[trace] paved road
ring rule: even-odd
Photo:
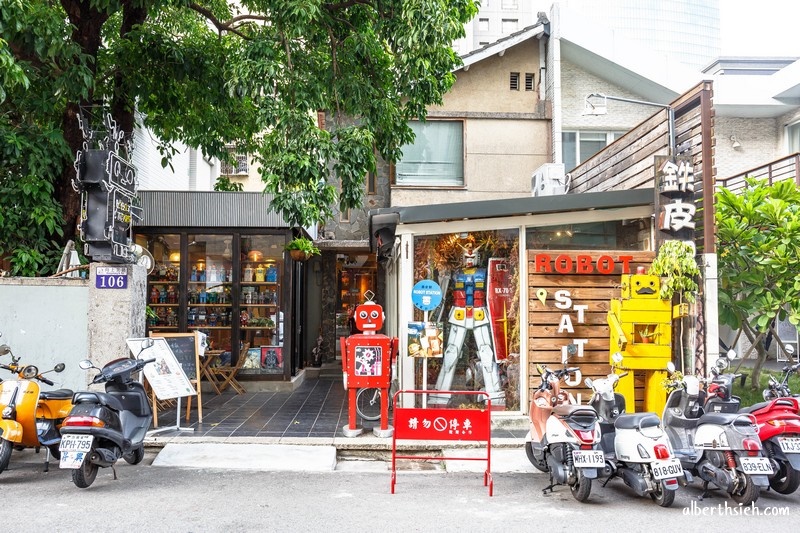
[[[542,489],[547,483],[546,475],[514,472],[496,473],[493,497],[489,497],[480,475],[415,469],[399,472],[395,495],[390,494],[390,474],[386,471],[377,472],[346,461],[332,473],[209,470],[152,466],[152,451],[141,466],[118,465],[118,480],[113,480],[110,469],[102,470],[91,488],[80,490],[72,485],[69,472],[55,468],[43,474],[39,457],[28,451],[14,454],[9,470],[0,474],[0,491],[7,521],[2,530],[18,532],[118,532],[145,531],[149,532],[350,531],[518,532],[539,530],[564,531],[676,531],[767,531],[794,529],[800,514],[800,494],[784,497],[769,493],[761,496],[750,516],[732,514],[732,501],[722,497],[698,501],[699,487],[680,490],[673,508],[661,509],[645,498],[635,498],[618,480],[604,488],[594,486],[588,503],[575,502],[567,488],[558,487],[553,495],[542,496]],[[789,512],[790,516],[774,516],[778,512]]]

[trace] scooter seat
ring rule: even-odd
[[[86,403],[98,403],[116,411],[123,411],[124,407],[118,398],[107,393],[94,391],[83,391],[75,393],[73,397],[73,404]]]
[[[698,420],[698,425],[703,424],[728,425],[731,424],[741,416],[740,413],[716,413],[707,413],[701,416]]]
[[[761,402],[751,406],[740,409],[741,414],[742,413],[746,413],[748,414],[753,413],[768,406],[770,402]]]
[[[645,413],[625,414],[617,418],[614,423],[615,429],[636,429],[659,426],[660,422],[660,418],[654,413],[649,412]]]
[[[589,412],[593,413],[596,417],[596,412],[594,408],[590,406],[584,405],[576,405],[569,404],[565,405],[558,405],[553,408],[553,414],[560,417],[565,417],[570,415],[578,411],[583,411],[589,414]]]
[[[45,400],[52,399],[54,400],[59,399],[69,399],[73,397],[74,391],[65,388],[51,391],[44,391],[40,392],[40,398]]]

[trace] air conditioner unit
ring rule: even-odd
[[[569,191],[571,176],[565,173],[565,166],[561,163],[546,163],[533,172],[531,183],[532,196],[547,196],[565,194]]]

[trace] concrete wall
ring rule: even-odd
[[[78,361],[89,358],[99,367],[113,359],[130,356],[125,340],[130,337],[143,337],[145,330],[145,305],[146,271],[142,266],[127,265],[128,289],[99,289],[95,287],[96,268],[102,264],[92,263],[89,279],[69,278],[0,278],[0,343],[8,344],[23,365],[35,365],[41,370],[50,369],[61,361],[66,365],[65,372],[46,374],[56,384],[52,387],[42,384],[43,391],[65,387],[75,390],[86,389],[90,375],[78,367]],[[0,379],[13,379],[8,371],[0,371]],[[10,363],[10,356],[4,356],[2,362]]]

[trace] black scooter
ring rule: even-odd
[[[73,469],[72,476],[73,483],[80,488],[87,488],[94,482],[99,467],[112,467],[116,480],[116,472],[113,467],[120,457],[133,466],[144,459],[144,438],[152,423],[152,410],[142,383],[134,380],[132,374],[139,371],[156,358],[138,359],[142,352],[153,345],[152,339],[145,339],[136,359],[124,358],[111,361],[100,369],[87,360],[78,363],[83,370],[96,369],[100,371],[92,380],[92,384],[105,383],[105,392],[83,391],[75,393],[73,400],[74,406],[61,427],[60,468]]]

